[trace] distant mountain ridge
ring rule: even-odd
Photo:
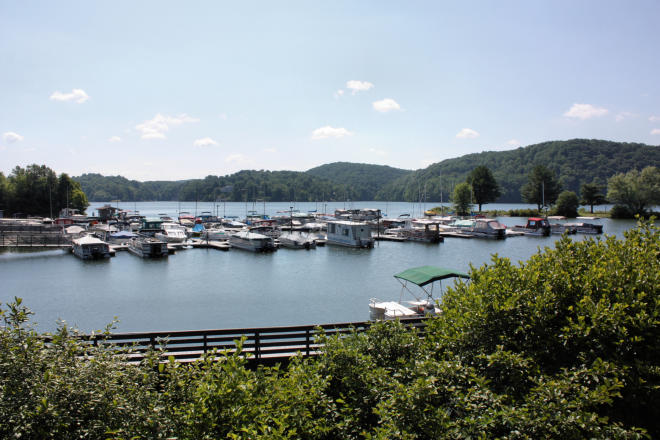
[[[614,174],[651,165],[660,167],[660,147],[642,144],[583,139],[573,139],[565,141],[551,141],[506,151],[488,151],[470,154],[436,163],[424,169],[413,171],[380,165],[340,162],[322,165],[304,172],[288,171],[262,171],[246,170],[226,176],[208,176],[203,179],[140,182],[119,176],[103,176],[99,174],[86,174],[73,178],[81,183],[82,188],[90,201],[106,201],[118,199],[124,201],[169,200],[194,201],[210,201],[219,200],[238,201],[262,199],[269,201],[371,200],[448,202],[454,185],[464,181],[475,166],[484,165],[491,169],[502,190],[501,202],[521,202],[520,187],[526,182],[529,171],[537,164],[542,164],[553,170],[560,179],[563,188],[579,193],[580,184],[598,179],[604,184]]]
[[[429,201],[448,201],[451,191],[456,184],[464,181],[471,170],[480,165],[490,168],[501,189],[501,196],[498,201],[515,203],[521,201],[519,189],[527,180],[528,174],[535,165],[542,164],[554,171],[562,184],[562,189],[574,191],[579,194],[580,184],[598,179],[604,184],[612,175],[647,166],[660,166],[660,147],[636,143],[627,143],[588,139],[573,139],[565,141],[551,141],[506,151],[485,151],[443,161],[401,177],[382,188],[376,196],[376,200],[392,200],[415,201],[424,198]]]

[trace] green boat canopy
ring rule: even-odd
[[[423,266],[409,269],[394,275],[394,277],[413,283],[421,287],[432,282],[448,278],[457,277],[469,279],[470,277],[465,273],[445,268],[433,266]]]

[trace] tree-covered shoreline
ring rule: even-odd
[[[155,352],[138,366],[124,362],[120,350],[87,345],[63,324],[48,343],[30,325],[30,314],[20,301],[1,306],[0,334],[0,438],[76,438],[285,439],[392,439],[491,438],[527,439],[546,438],[657,438],[660,434],[660,421],[656,414],[660,401],[660,232],[653,223],[641,223],[621,238],[611,237],[573,241],[567,236],[518,265],[496,255],[484,266],[471,269],[471,280],[447,289],[439,304],[443,313],[429,320],[423,337],[397,322],[375,323],[369,331],[342,338],[325,337],[323,352],[315,358],[294,358],[288,366],[248,368],[240,353],[213,354],[195,364],[159,363]]]

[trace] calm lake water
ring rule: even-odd
[[[144,331],[247,327],[327,323],[367,320],[369,298],[398,299],[401,289],[393,274],[414,266],[435,265],[467,271],[470,265],[479,266],[488,262],[493,254],[519,261],[525,260],[541,248],[552,245],[558,236],[544,237],[513,237],[500,241],[448,238],[441,244],[379,242],[374,249],[352,249],[328,246],[309,251],[282,249],[270,254],[256,254],[234,249],[227,252],[207,249],[182,250],[163,260],[144,260],[125,252],[118,252],[116,257],[103,261],[83,261],[64,251],[0,253],[0,302],[5,303],[19,295],[34,313],[40,331],[53,331],[59,318],[86,332],[102,328],[116,317],[120,320],[115,331]],[[414,215],[435,204],[423,206],[406,203],[355,202],[351,204],[337,203],[298,203],[295,209],[333,212],[335,208],[380,208],[392,218],[404,212]],[[142,215],[168,214],[175,217],[179,210],[195,213],[195,203],[180,206],[176,201],[130,204],[119,204],[120,208],[139,210]],[[245,216],[246,203],[208,204],[198,203],[197,212],[210,211],[226,215]],[[603,224],[606,234],[619,236],[636,222],[604,219],[596,221]],[[291,209],[288,203],[266,204],[266,213],[271,215]],[[523,224],[526,219],[502,217],[500,221],[506,225]],[[486,209],[522,208],[528,205],[505,205],[491,204]],[[263,204],[249,204],[247,210],[263,211]],[[87,210],[90,214],[102,204],[94,204]],[[578,234],[573,238],[580,241],[586,237]]]

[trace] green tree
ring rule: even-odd
[[[554,172],[543,165],[536,165],[529,174],[527,183],[520,190],[524,202],[536,204],[539,210],[544,207],[552,205],[556,201],[560,191],[561,186],[556,177]]]
[[[623,209],[629,216],[640,215],[645,215],[647,208],[660,204],[660,170],[653,166],[644,168],[641,172],[635,170],[631,170],[625,174],[621,173],[615,175],[608,180],[608,189],[607,196],[608,200],[622,208],[617,211],[621,212]]]
[[[482,204],[484,204],[496,201],[500,194],[499,186],[490,169],[485,166],[478,166],[468,175],[467,182],[472,186],[474,201],[478,206],[480,212],[481,212]]]
[[[580,203],[590,206],[590,212],[593,213],[593,209],[595,205],[599,205],[605,203],[606,199],[603,193],[603,186],[595,181],[591,183],[583,183],[580,189],[580,194],[581,198]]]
[[[553,209],[553,214],[573,218],[577,217],[579,204],[578,198],[576,194],[572,191],[563,191],[558,197],[555,205]]]
[[[464,182],[459,184],[454,188],[453,195],[452,199],[454,208],[458,216],[459,215],[469,215],[472,207],[472,188],[468,183]]]

